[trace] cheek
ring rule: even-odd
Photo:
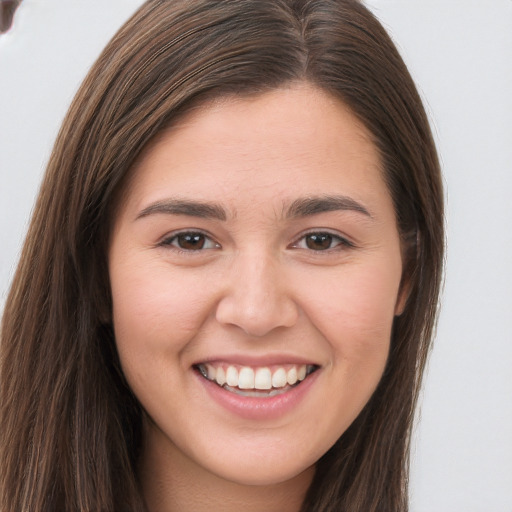
[[[367,366],[373,361],[380,367],[384,365],[387,357],[400,279],[401,265],[389,266],[383,271],[383,265],[378,261],[369,265],[354,265],[349,268],[340,268],[336,275],[326,275],[324,279],[311,280],[314,287],[310,289],[310,299],[307,304],[308,314],[314,321],[316,325],[332,348],[333,358],[351,361],[358,361]]]
[[[200,327],[208,313],[207,301],[197,277],[170,272],[169,267],[157,262],[138,266],[128,263],[111,271],[111,283],[113,302],[113,317],[117,344],[120,355],[137,352],[141,357],[146,353],[173,351],[178,353],[188,343]]]
[[[385,265],[376,258],[372,261],[354,262],[325,273],[320,269],[306,280],[304,275],[301,281],[309,284],[301,290],[302,307],[306,316],[319,334],[318,340],[320,352],[329,354],[330,359],[322,375],[325,383],[321,409],[317,412],[314,430],[324,432],[327,444],[323,447],[328,449],[343,433],[355,419],[370,399],[382,377],[389,354],[390,340],[401,270],[401,262],[392,260]],[[325,403],[329,403],[329,415],[325,411]],[[310,431],[312,437],[316,432]]]

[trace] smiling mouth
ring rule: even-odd
[[[202,363],[194,366],[201,376],[230,392],[247,397],[272,397],[286,392],[292,388],[297,386],[318,369],[318,366],[302,364],[300,365],[290,364],[282,366],[256,368],[245,366],[238,367],[233,365],[216,365],[208,363]]]

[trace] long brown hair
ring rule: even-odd
[[[438,160],[423,106],[407,69],[386,32],[370,12],[357,0],[148,0],[118,32],[99,57],[76,96],[58,136],[39,195],[18,268],[5,307],[2,325],[0,372],[0,510],[46,511],[61,510],[100,511],[145,510],[135,470],[141,443],[141,409],[123,379],[110,321],[111,302],[106,257],[114,201],[136,157],[153,137],[189,109],[218,96],[262,93],[296,81],[306,81],[340,98],[368,128],[381,155],[385,177],[392,197],[405,252],[404,280],[408,283],[409,297],[403,314],[395,319],[387,368],[378,388],[358,418],[320,461],[302,511],[393,512],[407,510],[408,457],[411,427],[421,379],[435,323],[442,270],[444,232],[442,189]]]

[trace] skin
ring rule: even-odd
[[[113,225],[109,255],[114,327],[120,359],[126,378],[148,415],[140,475],[150,511],[221,511],[242,510],[297,511],[313,476],[315,463],[338,439],[366,404],[383,374],[389,350],[392,322],[405,304],[400,289],[403,257],[391,198],[383,179],[379,156],[367,130],[340,101],[307,84],[296,84],[256,97],[223,99],[188,114],[179,124],[156,138],[137,161]],[[311,384],[292,408],[268,418],[249,419],[232,412],[213,400],[195,366],[202,361],[237,361],[237,357],[257,361],[305,361],[319,368],[300,385]],[[189,210],[170,213],[157,206],[170,199],[213,203],[225,213],[225,220]],[[330,211],[289,211],[291,205],[308,198],[351,198]],[[182,232],[200,233],[199,249],[184,247]],[[311,238],[311,233],[328,233],[333,237],[320,245]]]

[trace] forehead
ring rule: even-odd
[[[134,166],[128,192],[130,200],[140,205],[146,201],[157,201],[167,193],[192,196],[196,199],[233,202],[233,208],[239,207],[244,200],[253,201],[252,206],[268,200],[293,201],[293,195],[320,195],[334,192],[355,195],[386,192],[378,152],[367,129],[340,100],[312,86],[300,84],[251,97],[230,97],[217,100],[191,110],[169,129],[158,135],[144,151]]]

